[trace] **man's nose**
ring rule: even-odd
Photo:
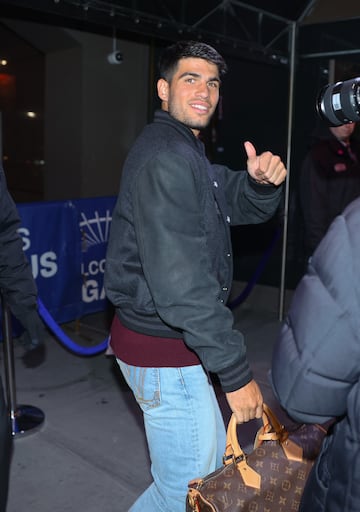
[[[197,95],[203,98],[207,98],[209,95],[209,89],[207,84],[204,80],[204,82],[199,82],[199,84],[196,91]]]

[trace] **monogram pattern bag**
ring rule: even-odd
[[[226,447],[223,466],[204,478],[190,482],[186,502],[186,512],[294,512],[298,511],[304,487],[326,431],[320,425],[302,425],[296,432],[291,434],[280,424],[272,410],[264,404],[263,425],[257,432],[252,453],[246,455],[240,447],[237,437],[235,416],[233,414],[228,425]]]

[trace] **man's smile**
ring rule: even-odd
[[[210,105],[202,103],[196,102],[190,103],[190,105],[194,110],[200,111],[198,112],[200,113],[208,113],[210,110]]]

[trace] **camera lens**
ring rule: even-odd
[[[360,121],[360,77],[358,77],[353,79],[325,86],[320,92],[317,99],[316,104],[317,111],[321,118],[331,126],[338,126],[352,122]]]

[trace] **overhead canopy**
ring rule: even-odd
[[[289,52],[289,28],[295,22],[306,36],[299,39],[298,53],[311,53],[352,51],[356,53],[359,47],[359,33],[360,5],[358,0],[344,0],[340,3],[330,0],[254,0],[250,2],[234,0],[55,0],[39,0],[32,2],[25,0],[0,0],[2,16],[27,20],[103,33],[120,38],[133,37],[146,37],[161,41],[175,40],[181,38],[192,38],[201,39],[214,44],[229,52],[255,59],[272,59],[287,64]],[[322,24],[322,34],[316,28],[317,24]],[[342,25],[346,20],[346,30]]]

